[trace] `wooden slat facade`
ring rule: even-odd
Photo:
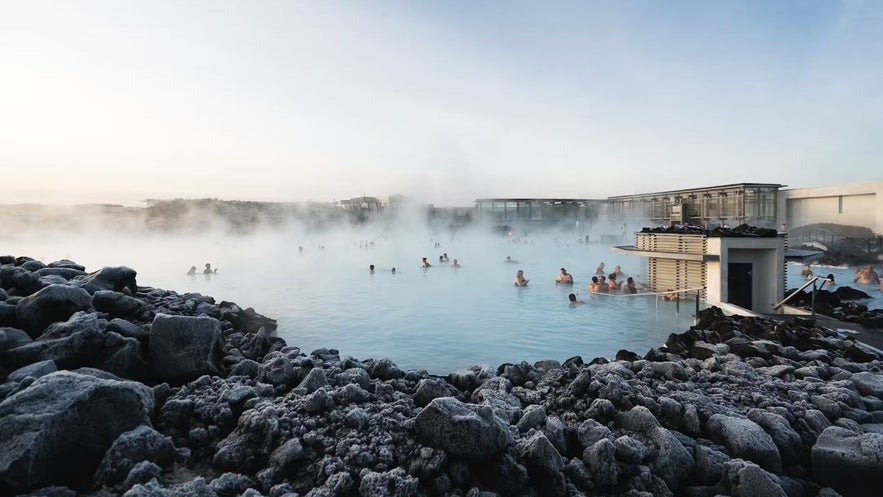
[[[705,288],[706,282],[706,263],[696,260],[684,260],[648,257],[647,262],[647,284],[652,291],[663,292],[676,289],[697,288]],[[693,254],[704,255],[707,250],[707,244],[706,237],[701,235],[693,235],[645,233],[637,233],[635,247],[641,250],[671,254]],[[705,300],[706,294],[704,289],[700,291],[700,298]],[[692,291],[689,295],[696,295]]]

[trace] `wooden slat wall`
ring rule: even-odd
[[[652,291],[663,292],[675,289],[698,288],[704,287],[706,283],[706,267],[704,262],[667,259],[648,258],[647,266],[648,284]],[[705,299],[706,293],[704,289],[700,291],[701,299]],[[692,291],[689,295],[695,295]]]
[[[704,254],[706,250],[706,237],[702,235],[687,235],[658,233],[638,233],[636,236],[636,247],[641,250],[674,253]]]

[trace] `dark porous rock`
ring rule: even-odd
[[[804,450],[803,444],[800,436],[791,426],[786,418],[777,414],[767,411],[759,409],[751,409],[748,413],[748,418],[763,428],[771,437],[779,451],[784,463],[787,465],[801,462]]]
[[[92,304],[92,298],[88,293],[77,287],[58,285],[51,285],[21,300],[16,307],[16,316],[30,336],[37,337],[44,331],[49,324],[60,321],[65,321],[78,311],[88,310]]]
[[[733,457],[743,458],[757,463],[762,467],[776,473],[781,472],[782,467],[780,454],[772,438],[754,421],[718,414],[709,417],[707,428],[711,439],[723,445]]]
[[[401,468],[397,468],[383,473],[375,472],[369,472],[362,477],[359,486],[359,495],[363,497],[384,497],[391,496],[412,497],[417,495],[418,480],[409,475]]]
[[[44,263],[38,260],[29,260],[18,266],[28,271],[33,272],[46,267]]]
[[[447,379],[449,383],[461,391],[471,391],[475,389],[488,379],[494,376],[493,372],[487,368],[479,366],[474,366],[449,373]]]
[[[641,406],[637,406],[626,412],[620,413],[616,416],[616,422],[619,427],[623,429],[639,433],[643,433],[647,434],[652,432],[661,426],[659,422],[648,408]]]
[[[593,480],[597,488],[603,491],[609,490],[615,487],[619,477],[620,471],[616,461],[616,448],[613,442],[608,439],[602,439],[584,451],[583,460],[593,476]]]
[[[119,318],[115,318],[107,322],[106,331],[110,332],[114,332],[124,337],[137,339],[140,341],[146,341],[149,335],[149,332],[140,326],[124,319]]]
[[[33,363],[18,369],[9,374],[7,381],[21,381],[26,377],[38,378],[57,371],[58,370],[54,361],[50,360],[47,360]]]
[[[91,334],[102,331],[106,325],[102,320],[100,320],[97,314],[83,311],[79,311],[70,316],[66,321],[51,323],[37,339],[40,340],[49,340],[68,337],[80,332],[87,332]]]
[[[629,436],[622,436],[614,440],[616,459],[620,462],[627,465],[636,465],[641,464],[650,451],[638,440]]]
[[[85,267],[73,261],[66,259],[61,259],[61,260],[50,262],[46,267],[53,268],[64,268],[71,269],[79,271],[85,271]]]
[[[458,392],[449,384],[442,379],[434,378],[427,378],[419,381],[413,396],[415,404],[420,407],[426,406],[434,399],[442,397],[454,397]]]
[[[210,484],[211,489],[220,497],[235,497],[240,495],[254,485],[254,482],[247,476],[240,474],[227,472],[216,478]]]
[[[261,374],[261,365],[254,361],[249,359],[246,359],[239,362],[230,369],[229,376],[245,376],[256,380]]]
[[[220,322],[214,318],[164,315],[158,313],[151,324],[149,342],[151,374],[156,380],[179,384],[193,380],[204,374],[218,375],[222,368],[220,361],[224,354]]]
[[[270,467],[277,468],[284,472],[292,471],[299,462],[305,458],[304,449],[301,442],[298,438],[291,438],[277,447],[271,454],[269,458]]]
[[[0,302],[0,327],[12,327],[19,328],[22,326],[19,321],[16,314],[16,305],[6,302]]]
[[[136,280],[137,272],[130,268],[122,266],[120,267],[105,267],[98,271],[76,278],[74,282],[91,294],[103,290],[111,290],[117,292],[122,292],[132,296],[136,295],[138,291]]]
[[[880,359],[880,355],[859,347],[855,345],[851,345],[844,350],[843,354],[844,358],[856,363],[868,363]]]
[[[495,414],[508,424],[515,424],[521,415],[521,403],[519,399],[510,393],[512,387],[507,379],[500,377],[495,377],[486,381],[474,391],[471,399],[473,403],[487,405],[493,409]]]
[[[147,461],[141,461],[134,466],[129,472],[120,487],[121,491],[125,491],[130,489],[134,486],[140,484],[146,484],[154,479],[160,480],[161,476],[162,468],[153,462]]]
[[[58,276],[68,281],[77,277],[85,275],[85,271],[78,270],[73,268],[51,267],[46,267],[33,272],[34,274],[41,278],[45,276]]]
[[[140,383],[114,381],[63,371],[39,378],[30,387],[0,402],[0,486],[25,491],[46,485],[57,484],[83,489],[92,486],[92,477],[106,451],[119,435],[141,425],[148,424],[154,401],[151,390]]]
[[[632,362],[641,359],[639,355],[633,352],[623,349],[616,352],[615,359],[617,361],[625,361]]]
[[[869,497],[879,495],[879,488],[867,483],[877,480],[883,473],[883,434],[875,433],[862,433],[834,426],[824,429],[812,449],[812,466],[815,477],[820,484],[829,486],[847,496]]]
[[[14,349],[32,342],[34,340],[26,333],[19,329],[7,327],[2,327],[0,330],[0,358],[2,358],[5,351]]]
[[[545,423],[546,417],[546,411],[544,407],[540,405],[531,405],[524,409],[523,413],[517,424],[519,432],[524,433],[528,432],[530,429],[538,427]]]
[[[37,275],[23,268],[10,266],[2,266],[0,269],[0,288],[4,288],[9,295],[25,296],[30,295],[38,291],[43,287]]]
[[[100,290],[93,293],[93,305],[96,310],[107,313],[113,318],[142,318],[148,309],[145,303],[138,299],[127,295],[123,293],[110,290]]]
[[[841,300],[854,300],[869,299],[872,297],[870,295],[860,290],[847,286],[838,287],[833,293],[836,297]]]
[[[735,474],[730,476],[732,493],[733,497],[788,497],[788,495],[777,480],[761,468],[753,464],[736,465],[731,471]]]
[[[142,425],[119,436],[113,443],[102,460],[95,475],[95,479],[97,483],[109,486],[113,486],[123,481],[134,467],[141,461],[150,461],[162,467],[170,466],[179,457],[171,438],[162,435],[147,425]]]
[[[384,358],[375,362],[369,369],[370,378],[384,381],[391,380],[403,377],[404,373],[388,358]]]
[[[693,468],[694,460],[690,453],[683,445],[677,436],[671,431],[660,427],[651,431],[649,437],[657,450],[656,458],[651,465],[652,472],[664,481],[666,486],[671,490],[676,490]]]
[[[325,372],[320,368],[312,368],[297,386],[298,393],[304,395],[312,393],[321,388],[329,385]]]
[[[501,452],[513,442],[512,436],[505,425],[495,416],[491,407],[465,404],[452,397],[436,398],[418,414],[414,421],[414,427],[417,437],[432,447],[441,449],[454,456],[469,460],[480,460],[489,458]]]
[[[850,379],[857,391],[863,395],[872,396],[877,398],[883,400],[883,374],[866,372],[862,372],[853,375]]]
[[[297,379],[297,375],[288,358],[281,355],[276,355],[273,357],[268,357],[260,367],[260,379],[265,382],[275,387],[278,392],[282,393],[287,391]]]
[[[221,319],[228,321],[233,324],[235,329],[244,331],[250,333],[258,333],[262,327],[269,332],[274,332],[277,328],[277,321],[257,313],[253,308],[242,309],[237,305],[230,302],[222,301],[218,306],[221,313]]]

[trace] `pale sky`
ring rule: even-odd
[[[145,198],[212,197],[249,200],[328,201],[364,195],[405,194],[436,205],[470,205],[476,197],[559,197],[590,198],[738,182],[773,182],[799,187],[883,180],[883,2],[875,1],[424,1],[40,1],[0,0],[0,202],[135,202]]]

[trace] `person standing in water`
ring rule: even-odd
[[[369,267],[369,272],[373,274],[375,270],[375,268],[374,264],[370,264]]]
[[[187,273],[187,275],[195,275],[197,270],[196,266],[191,266],[191,267]]]
[[[597,267],[595,273],[595,275],[604,275],[605,273],[605,269],[604,271],[605,265],[602,261]]]
[[[426,257],[423,257],[422,260],[422,266],[423,268],[427,268],[431,267],[431,265],[428,261]]]
[[[628,277],[625,285],[623,288],[623,293],[628,294],[636,294],[637,290],[636,285],[633,278],[632,277]]]
[[[456,258],[454,258],[452,263],[452,267],[456,268],[460,268],[461,266]]]
[[[204,268],[203,274],[208,275],[217,273],[217,267],[213,270],[210,263],[206,263],[205,266],[205,270]]]
[[[523,270],[518,270],[518,271],[515,278],[515,286],[522,287],[527,286],[527,285],[529,281],[524,277]]]
[[[567,272],[565,268],[561,268],[558,276],[556,280],[556,284],[572,284],[574,283],[572,275]]]

